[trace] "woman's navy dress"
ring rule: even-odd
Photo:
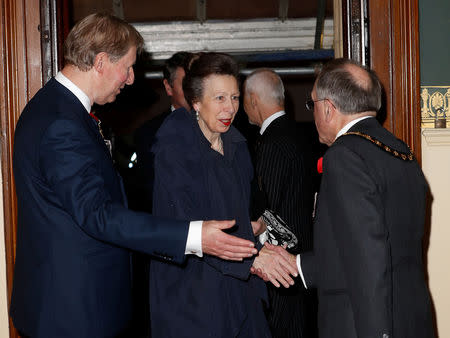
[[[153,197],[153,211],[155,215],[173,217],[185,220],[224,220],[235,219],[237,224],[230,233],[239,237],[254,241],[249,215],[250,185],[253,174],[253,170],[245,139],[233,126],[225,133],[221,135],[224,148],[224,156],[212,150],[209,143],[202,133],[194,116],[184,109],[178,109],[167,118],[156,135],[156,141],[152,148],[155,159],[155,183]],[[241,262],[232,262],[206,255],[201,258],[190,254],[182,266],[169,264],[155,260],[151,261],[150,276],[150,304],[152,338],[167,337],[270,337],[269,329],[262,309],[262,300],[267,301],[266,287],[263,281],[248,273],[254,258],[246,259]]]

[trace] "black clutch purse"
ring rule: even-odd
[[[270,244],[277,245],[281,246],[286,245],[287,249],[291,249],[297,247],[298,243],[298,240],[294,233],[290,230],[284,221],[277,215],[273,211],[266,209],[261,217],[265,223],[267,228],[268,236],[268,240]]]

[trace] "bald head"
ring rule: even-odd
[[[363,67],[353,60],[345,59],[336,59],[327,63],[323,68],[316,80],[315,87],[317,95],[317,99],[330,99],[343,114],[357,114],[363,112],[372,111],[377,112],[381,106],[381,84],[376,74],[372,71]]]

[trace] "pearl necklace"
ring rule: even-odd
[[[223,155],[224,154],[223,149],[223,142],[220,136],[219,135],[218,143],[217,141],[215,146],[212,142],[211,144],[211,148],[216,151]]]

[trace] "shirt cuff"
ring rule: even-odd
[[[199,257],[203,257],[202,246],[202,227],[203,221],[191,221],[189,225],[188,235],[187,238],[185,252],[186,255],[191,254],[197,255]]]
[[[268,239],[268,230],[265,231],[258,236],[258,239],[261,245],[265,245],[264,244]]]
[[[303,273],[301,267],[301,258],[299,253],[296,258],[296,262],[299,273],[300,276],[302,281],[305,288],[305,289],[309,289],[308,288],[305,281]]]

